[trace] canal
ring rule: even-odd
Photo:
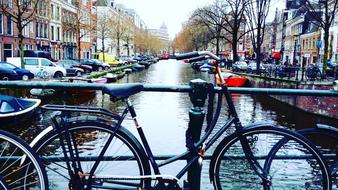
[[[187,94],[177,93],[145,92],[141,92],[131,98],[139,117],[139,123],[143,128],[155,155],[171,155],[181,153],[186,150],[185,145],[185,131],[188,125],[188,113],[191,107],[191,103]],[[305,128],[313,126],[317,122],[325,123],[333,125],[337,125],[337,120],[321,117],[298,110],[278,102],[269,97],[263,96],[241,95],[237,94],[232,96],[243,125],[258,121],[270,121],[288,128],[297,129]],[[193,71],[190,65],[173,60],[164,60],[152,65],[148,70],[130,74],[118,81],[118,83],[133,82],[138,82],[146,84],[167,85],[184,85],[189,84],[189,81],[196,78],[201,78],[209,81],[213,81],[212,77],[205,73],[198,73]],[[89,94],[63,94],[42,99],[43,104],[47,103],[77,105],[86,105],[103,107],[115,111],[120,111],[124,108],[124,104],[111,102],[108,95],[104,95],[100,92]],[[50,115],[42,114],[39,118],[35,118],[33,124],[28,124],[19,128],[13,128],[9,129],[28,141],[49,124]],[[202,189],[213,189],[208,178],[208,161],[204,161],[202,184]],[[168,173],[174,176],[178,171],[179,166],[182,166],[186,162],[182,161],[163,168],[163,173]],[[136,134],[136,132],[129,117],[124,124],[128,129]],[[5,91],[12,95],[24,95],[28,96],[28,91]],[[227,110],[223,110],[219,125],[221,126],[227,118]]]

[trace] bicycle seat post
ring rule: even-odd
[[[195,143],[199,141],[201,133],[203,123],[205,115],[203,108],[205,101],[207,97],[209,85],[206,81],[200,79],[190,80],[190,86],[192,87],[192,91],[189,95],[193,106],[189,112],[189,119],[190,119],[187,131],[186,132],[186,147],[190,150],[190,155],[187,161],[189,161],[198,154],[198,148],[200,147],[195,147]],[[187,179],[191,189],[198,190],[200,189],[201,167],[197,159],[191,166],[189,170]]]

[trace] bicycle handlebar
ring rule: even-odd
[[[209,57],[207,56],[203,56],[205,55],[197,57],[196,57],[188,59],[185,59],[185,62],[190,63],[196,62],[199,61],[205,60]]]
[[[176,59],[179,60],[188,59],[193,58],[199,56],[199,52],[195,51],[194,52],[182,53],[183,54],[176,55]]]
[[[193,52],[183,53],[176,56],[176,59],[179,60],[188,59],[200,56],[209,56],[209,57],[218,61],[222,60],[217,56],[209,51],[195,51]]]

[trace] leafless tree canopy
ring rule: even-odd
[[[258,71],[259,71],[261,59],[261,47],[263,43],[265,32],[266,20],[269,13],[270,6],[271,0],[247,0],[248,2],[247,4],[245,13],[248,19],[247,20],[247,24],[249,29],[253,47],[256,54],[256,58]]]

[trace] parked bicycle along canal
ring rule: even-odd
[[[136,95],[131,98],[139,117],[139,123],[143,128],[155,155],[171,155],[181,153],[186,150],[185,145],[185,131],[188,125],[189,118],[188,113],[192,105],[189,98],[188,94],[176,93],[148,92],[143,92]],[[263,121],[269,121],[293,129],[298,129],[311,127],[318,123],[323,123],[337,126],[338,121],[309,113],[304,112],[279,102],[267,96],[234,94],[233,98],[242,122],[244,125],[252,122]],[[147,84],[166,85],[188,85],[190,80],[197,78],[201,78],[209,81],[213,81],[212,75],[196,72],[187,64],[174,60],[164,60],[152,65],[147,70],[132,73],[117,82],[119,83],[132,82],[138,82]],[[108,95],[103,95],[100,91],[92,93],[79,93],[71,95],[67,94],[60,94],[42,99],[43,104],[49,103],[58,104],[98,106],[117,111],[122,111],[124,105],[120,102],[111,102]],[[16,126],[10,129],[4,128],[19,135],[28,141],[32,139],[36,133],[47,126],[50,116],[46,114],[41,114],[38,118],[34,119],[33,124],[29,123],[27,126]],[[204,161],[202,183],[202,189],[213,189],[208,177],[208,161]],[[175,163],[165,168],[163,173],[169,173],[175,175],[178,171],[176,166],[182,166],[186,161],[180,161],[180,163]],[[28,96],[28,90],[17,90],[15,91],[3,91],[13,95],[24,95]],[[123,124],[131,131],[136,132],[130,119]],[[219,126],[223,125],[222,120],[226,121],[227,115],[227,110],[223,110],[221,116]]]

